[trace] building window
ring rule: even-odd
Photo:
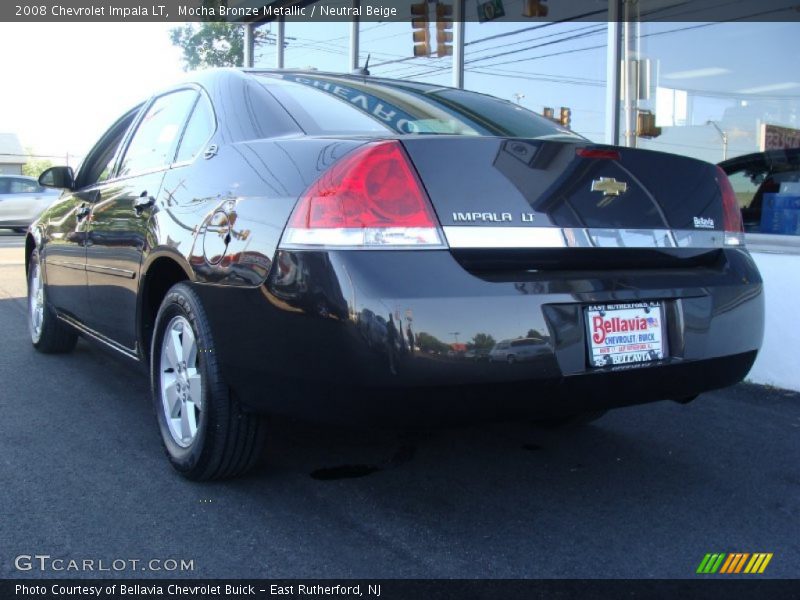
[[[722,165],[729,175],[742,209],[747,231],[755,232],[800,235],[800,175],[796,154],[784,149],[800,146],[800,83],[796,76],[796,60],[786,49],[793,46],[799,24],[791,22],[758,23],[754,22],[670,23],[647,22],[639,25],[632,42],[633,57],[641,66],[639,86],[633,86],[631,95],[636,112],[647,111],[655,115],[653,137],[636,136],[632,141],[638,147],[681,154]]]

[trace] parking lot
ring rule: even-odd
[[[0,231],[0,383],[0,505],[0,577],[41,576],[39,571],[18,572],[13,565],[18,554],[45,554],[66,559],[181,559],[194,561],[191,573],[123,572],[126,576],[259,577],[422,577],[690,577],[708,552],[774,552],[765,576],[798,577],[800,561],[800,394],[745,385],[707,395],[686,406],[668,402],[619,410],[580,431],[553,433],[523,422],[421,432],[353,431],[285,421],[275,422],[262,466],[245,480],[197,485],[183,480],[172,471],[162,455],[144,374],[82,340],[73,355],[39,356],[30,346],[25,318],[22,236]]]

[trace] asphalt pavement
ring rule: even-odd
[[[191,484],[173,473],[162,455],[144,373],[82,340],[70,356],[43,356],[32,350],[26,329],[21,237],[3,235],[0,251],[0,480],[0,577],[98,576],[97,572],[18,570],[20,556],[42,554],[67,561],[126,561],[120,576],[253,577],[283,578],[526,577],[692,577],[706,552],[772,552],[774,556],[763,577],[798,577],[800,565],[800,394],[746,385],[704,395],[686,406],[668,402],[617,410],[584,429],[556,434],[525,423],[484,425],[425,432],[387,432],[331,428],[289,421],[275,421],[262,466],[244,480],[218,483]],[[192,571],[149,571],[151,559],[192,561]]]

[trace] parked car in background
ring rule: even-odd
[[[754,232],[800,235],[800,148],[791,148],[754,153],[735,157],[719,164],[730,180],[741,209],[745,231]]]
[[[470,349],[465,352],[463,357],[466,359],[476,361],[482,361],[489,360],[490,356],[491,348],[480,347],[482,348],[476,348]]]
[[[542,338],[521,338],[512,340],[504,340],[496,344],[489,353],[489,360],[493,362],[506,362],[510,364],[532,360],[537,357],[549,353],[549,346],[548,341]]]
[[[739,210],[726,175],[715,165],[667,153],[595,144],[516,104],[487,95],[425,83],[310,71],[221,70],[192,72],[185,83],[161,91],[120,118],[88,154],[79,171],[57,166],[41,174],[40,183],[66,190],[31,226],[25,246],[31,342],[41,352],[70,352],[79,334],[149,368],[152,399],[162,441],[171,464],[188,479],[236,477],[257,463],[266,433],[264,415],[283,413],[323,419],[415,420],[572,417],[620,406],[666,399],[687,400],[702,392],[737,383],[747,374],[761,345],[764,317],[762,279],[745,247]],[[511,340],[494,361],[465,361],[467,345],[460,340]]]
[[[11,229],[20,232],[25,232],[31,223],[60,195],[60,191],[43,187],[33,178],[20,175],[0,175],[0,228]]]

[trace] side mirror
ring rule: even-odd
[[[74,173],[72,167],[59,166],[49,168],[42,172],[38,179],[39,185],[44,187],[64,189],[70,190],[74,189]]]

